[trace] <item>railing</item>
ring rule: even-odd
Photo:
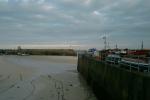
[[[126,63],[121,61],[115,61],[114,59],[114,61],[110,59],[109,61],[107,60],[98,60],[101,62],[105,62],[103,63],[108,64],[112,66],[112,65],[118,67],[122,68],[127,69],[131,72],[131,71],[146,72],[150,72],[150,64],[143,64],[139,62],[136,63],[132,62],[127,61],[129,62],[126,61]],[[95,58],[89,55],[83,54],[79,56],[81,56],[87,57],[88,58],[93,59]],[[146,59],[148,58],[143,58]]]
[[[150,72],[150,65],[148,64],[137,63],[131,62],[121,62],[119,63],[120,67],[121,67],[129,69],[130,71],[135,70],[137,70],[139,72]]]

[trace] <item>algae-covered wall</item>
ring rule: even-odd
[[[132,72],[129,71],[116,66],[109,65],[104,62],[98,61],[82,55],[81,57],[81,54],[78,58],[78,66],[77,68],[79,72],[80,72],[87,81],[92,88],[96,95],[100,100],[107,100],[105,99],[114,100],[150,100],[150,77],[142,73]]]

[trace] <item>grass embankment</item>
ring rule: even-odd
[[[51,55],[66,56],[76,56],[76,52],[72,49],[26,49],[16,50],[10,49],[6,49],[4,50],[0,50],[0,54],[13,55],[21,54],[36,55]]]

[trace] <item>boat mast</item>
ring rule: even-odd
[[[107,48],[107,44],[106,33],[103,38],[104,40],[104,50],[108,49]]]
[[[143,50],[144,46],[143,41],[142,39],[141,50]]]

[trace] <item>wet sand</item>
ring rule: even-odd
[[[88,87],[86,83],[83,79],[78,73],[76,69],[77,63],[77,59],[76,57],[54,56],[0,56],[0,100],[96,100],[96,99],[90,88]]]

